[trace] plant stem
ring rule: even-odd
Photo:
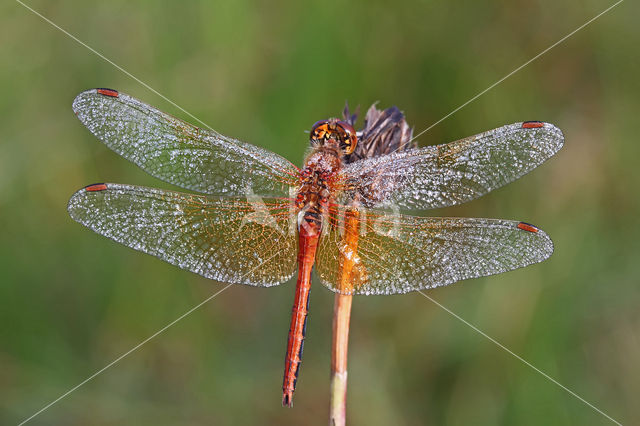
[[[344,426],[346,421],[346,403],[347,381],[347,360],[348,346],[349,326],[352,300],[352,296],[346,295],[336,294],[334,301],[333,334],[331,366],[330,412],[330,426]]]
[[[340,247],[337,281],[337,293],[334,300],[333,334],[332,349],[330,400],[330,426],[344,426],[346,421],[347,361],[349,328],[352,300],[352,294],[368,282],[366,270],[358,255],[359,227],[363,226],[366,232],[366,224],[360,223],[359,194],[349,204],[344,215],[344,232]],[[403,114],[395,106],[380,112],[374,105],[366,112],[365,125],[359,134],[356,149],[346,161],[353,162],[365,158],[376,157],[410,149],[417,148],[417,143],[412,140],[412,130],[406,122]],[[343,119],[354,126],[357,114],[351,116],[347,105],[343,113]],[[376,185],[385,184],[379,181]]]
[[[358,258],[357,254],[358,242],[359,211],[353,207],[345,211],[344,233],[339,257],[338,280],[338,290],[345,294],[337,293],[334,300],[333,334],[331,368],[330,407],[330,426],[344,426],[346,421],[347,364],[349,327],[352,301],[352,292],[362,280],[361,272],[357,266]]]

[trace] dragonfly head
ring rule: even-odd
[[[310,134],[310,139],[311,145],[315,147],[320,146],[324,146],[329,140],[333,140],[338,143],[341,151],[343,155],[348,155],[352,153],[356,147],[357,141],[356,131],[354,129],[349,123],[333,118],[326,120],[320,120],[313,125]]]

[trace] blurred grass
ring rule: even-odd
[[[608,6],[610,2],[497,2],[363,2],[358,4],[277,2],[63,2],[38,0],[27,3],[222,133],[263,146],[300,163],[306,146],[306,131],[315,120],[339,113],[345,100],[365,107],[378,99],[381,106],[398,105],[419,132]],[[516,121],[538,119],[553,122],[565,132],[566,146],[555,158],[525,178],[469,204],[434,214],[522,219],[543,227],[553,237],[557,250],[549,261],[526,269],[435,290],[430,295],[625,425],[640,422],[640,390],[639,191],[637,117],[639,112],[638,5],[626,2],[419,138],[422,146],[453,140]],[[0,221],[3,225],[0,249],[0,424],[21,421],[222,287],[101,238],[73,222],[66,214],[67,198],[79,187],[103,180],[168,188],[105,148],[77,121],[69,105],[77,93],[91,87],[114,87],[184,119],[185,115],[16,3],[0,4],[0,129]],[[33,420],[33,424],[326,424],[332,295],[318,284],[314,286],[306,350],[293,411],[280,408],[282,362],[293,290],[291,283],[272,289],[233,287]],[[348,416],[351,424],[609,424],[606,419],[419,295],[355,299],[351,337]]]

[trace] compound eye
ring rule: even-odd
[[[357,137],[355,129],[348,123],[343,121],[338,121],[337,125],[341,132],[341,141],[340,146],[345,156],[352,153],[355,149],[357,144]]]
[[[318,141],[324,138],[328,131],[328,127],[329,121],[327,120],[319,120],[312,126],[310,134],[310,141]]]

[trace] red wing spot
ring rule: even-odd
[[[533,128],[540,128],[544,126],[544,123],[539,121],[528,121],[522,123],[522,128],[530,129]]]
[[[103,88],[99,88],[95,91],[99,94],[112,97],[118,97],[119,95],[118,91],[111,89]]]
[[[534,233],[536,233],[540,230],[537,227],[528,223],[523,222],[519,222],[517,226],[519,229]]]
[[[101,184],[94,184],[86,186],[84,189],[89,192],[93,192],[102,191],[107,189],[107,185],[103,183],[99,183]]]

